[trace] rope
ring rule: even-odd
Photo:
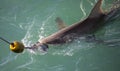
[[[10,42],[1,37],[0,38],[0,39],[9,44],[12,44]]]

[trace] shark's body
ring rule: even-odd
[[[103,21],[103,19],[104,15],[99,16],[101,17],[95,18],[88,18],[81,22],[79,22],[74,25],[64,28],[61,30],[45,38],[40,41],[40,43],[51,44],[62,44],[73,40],[78,37],[84,36],[85,35],[90,34],[96,31],[97,28],[98,30],[101,21]]]
[[[70,26],[64,28],[55,33],[54,33],[51,35],[41,40],[33,46],[32,46],[33,48],[40,47],[48,46],[48,44],[61,44],[72,41],[77,37],[79,37],[83,36],[87,34],[91,34],[92,32],[92,34],[100,28],[100,27],[104,24],[100,22],[103,22],[108,15],[112,13],[112,11],[111,11],[107,13],[103,13],[102,9],[101,8],[102,0],[98,0],[98,1],[92,10],[89,16],[84,20],[80,22],[78,22]]]

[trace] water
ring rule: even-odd
[[[39,51],[33,52],[29,50],[25,50],[22,54],[16,54],[10,51],[9,49],[9,45],[4,42],[0,40],[0,71],[52,71],[120,71],[120,67],[119,69],[120,64],[119,59],[120,61],[120,27],[120,20],[119,22],[120,18],[119,12],[116,17],[114,17],[109,21],[107,23],[102,29],[97,32],[96,33],[96,37],[102,39],[103,39],[107,42],[110,42],[107,44],[99,44],[92,42],[93,43],[89,43],[82,41],[76,40],[75,42],[68,44],[67,44],[60,46],[50,46],[50,48],[47,54],[40,53]],[[76,22],[85,18],[89,15],[90,11],[95,3],[97,1],[95,0],[44,0],[22,0],[24,1],[18,0],[0,0],[0,36],[5,37],[3,38],[7,39],[12,42],[13,40],[21,41],[27,46],[34,43],[40,39],[41,39],[57,31],[58,31],[57,26],[54,20],[55,20],[56,17],[60,17],[64,20],[67,25],[71,25],[72,23]],[[104,0],[103,3],[103,7],[105,10],[108,9],[115,0]]]

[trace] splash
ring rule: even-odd
[[[29,41],[29,40],[32,36],[30,32],[31,32],[32,29],[34,24],[35,24],[35,20],[33,20],[31,24],[31,25],[28,26],[28,28],[27,32],[25,36],[22,40],[22,42],[23,42],[25,46],[30,46],[30,45],[32,41]]]
[[[83,13],[83,17],[80,19],[84,19],[82,18],[86,17],[85,7],[84,9],[83,6],[83,2],[81,0],[80,4],[80,8]]]
[[[57,48],[55,49],[54,50],[53,52],[52,50],[52,55],[58,55],[69,56],[73,56],[73,55],[81,50],[88,50],[96,46],[94,44],[93,42],[89,43],[88,43],[84,40],[77,40],[73,41],[73,42],[69,44],[70,43],[63,45],[57,47],[57,46],[53,48]]]
[[[93,2],[92,2],[89,0],[87,0],[90,4],[92,7],[94,5]]]
[[[28,29],[25,36],[22,40],[22,41],[25,45],[27,47],[34,45],[33,44],[32,38],[34,37],[34,33],[33,35],[31,31],[33,30],[35,23],[36,19],[35,21],[35,17],[34,19],[31,24],[31,25],[28,26]],[[44,38],[45,34],[44,31],[46,30],[44,28],[46,23],[53,17],[54,13],[52,14],[46,17],[48,18],[44,20],[39,27],[40,28],[38,32],[37,32],[39,35],[39,40],[38,41],[43,38]],[[42,51],[38,48],[39,49],[28,49],[29,52],[33,54],[38,54],[43,55],[47,53],[45,52],[40,52]],[[37,42],[37,41],[36,40],[36,42]]]
[[[39,37],[39,41],[43,38],[45,37],[43,36],[46,36],[44,32],[45,31],[45,27],[44,29],[46,23],[54,16],[54,13],[52,13],[52,14],[48,16],[46,20],[42,22],[42,27],[41,25],[40,29],[38,33],[40,33]]]

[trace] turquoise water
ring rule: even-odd
[[[22,54],[16,54],[10,51],[9,49],[9,45],[4,42],[0,40],[0,71],[52,71],[120,71],[120,42],[120,15],[118,12],[115,17],[112,17],[102,29],[97,32],[96,33],[96,37],[104,40],[111,43],[107,44],[98,44],[93,42],[91,43],[86,42],[77,40],[72,43],[63,45],[54,46],[50,46],[50,49],[49,49],[47,54],[41,53],[38,51],[33,52],[29,50],[25,50]],[[58,31],[57,25],[56,25],[55,21],[54,21],[56,17],[60,17],[64,20],[67,25],[69,25],[85,18],[89,15],[90,11],[95,3],[97,1],[95,0],[0,0],[0,36],[12,42],[13,41],[15,40],[23,42],[26,46],[28,46],[45,37],[57,31]],[[104,0],[103,3],[103,7],[105,10],[109,8],[110,8],[111,4],[117,0]]]

